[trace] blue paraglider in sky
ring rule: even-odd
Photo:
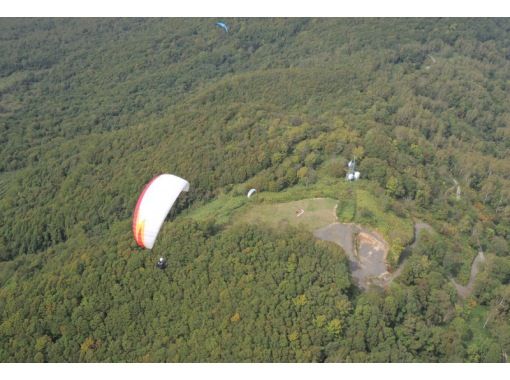
[[[217,21],[216,26],[223,28],[225,31],[226,32],[228,33],[228,26],[223,22],[218,22]]]

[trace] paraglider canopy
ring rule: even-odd
[[[257,190],[253,188],[252,189],[251,188],[247,194],[247,197],[250,198],[256,191]]]
[[[227,25],[223,22],[218,22],[217,21],[216,26],[220,27],[224,29],[226,33],[228,33],[228,29],[229,29]]]
[[[189,190],[189,183],[184,179],[171,174],[163,174],[154,178],[146,185],[138,199],[134,213],[132,226],[133,234],[138,245],[143,248],[152,249],[161,227],[167,215],[181,192]]]

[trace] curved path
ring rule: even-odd
[[[471,294],[473,290],[475,280],[480,268],[480,264],[485,263],[485,257],[483,251],[480,249],[472,264],[470,278],[467,285],[463,286],[459,284],[452,278],[451,281],[455,287],[459,296],[463,298],[467,298]]]
[[[428,224],[420,221],[415,221],[414,226],[414,235],[413,242],[404,249],[400,256],[398,264],[398,268],[390,275],[388,281],[390,282],[400,275],[404,267],[405,261],[408,257],[417,243],[419,237],[423,230],[432,231],[432,227]]]
[[[480,247],[480,249],[472,264],[470,278],[467,285],[463,286],[459,284],[452,278],[450,279],[452,283],[456,289],[458,294],[462,298],[467,298],[472,292],[474,287],[474,283],[479,272],[480,268],[480,264],[485,263],[485,257],[483,252]],[[432,231],[432,227],[426,223],[420,222],[415,222],[415,238],[412,244],[407,247],[402,254],[399,261],[399,267],[395,272],[391,274],[389,282],[400,275],[403,269],[405,260],[409,255],[412,250],[415,246],[417,242],[419,236],[422,230],[428,230]],[[460,189],[458,187],[457,194],[460,194]]]

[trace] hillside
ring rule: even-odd
[[[209,361],[497,362],[506,361],[510,346],[510,92],[510,22],[506,19],[224,19],[230,28],[228,33],[215,25],[216,19],[4,19],[0,19],[0,330],[0,361],[200,362]],[[357,289],[352,280],[346,256],[339,246],[315,239],[310,229],[297,225],[275,227],[269,218],[281,203],[320,197],[336,202],[339,221],[362,224],[380,232],[390,244],[390,266],[396,267],[405,246],[411,244],[413,220],[424,220],[435,230],[415,243],[400,276],[388,288]],[[131,233],[131,216],[143,184],[159,173],[173,173],[187,179],[191,186],[172,210],[152,251],[138,249]],[[450,279],[466,286],[477,251],[484,250],[486,261],[468,298],[459,297]],[[353,185],[344,181],[346,162],[356,155],[362,178]],[[154,269],[155,258],[163,255],[170,261],[166,271]],[[244,195],[249,188],[258,189],[250,205]],[[253,225],[253,209],[268,218]]]

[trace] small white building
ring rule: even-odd
[[[354,159],[348,162],[348,171],[346,176],[346,180],[349,181],[354,181],[359,179],[360,177],[360,172],[355,170],[355,159]]]

